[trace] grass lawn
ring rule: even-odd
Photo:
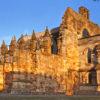
[[[100,96],[70,96],[70,97],[62,95],[46,95],[48,96],[41,95],[27,96],[28,95],[24,96],[11,96],[5,95],[1,95],[0,98],[0,100],[100,100]]]

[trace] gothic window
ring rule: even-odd
[[[91,63],[91,50],[92,49],[88,48],[87,57],[87,62],[90,63]]]
[[[52,47],[51,45],[52,52],[53,54],[57,54],[58,52],[58,41],[59,33],[58,32],[56,33],[52,33]]]
[[[93,62],[95,65],[98,64],[98,59],[99,61],[98,57],[99,45],[96,45],[93,50],[94,55],[93,60]]]
[[[52,52],[53,54],[57,54],[57,40],[53,38],[52,41],[52,46],[51,49],[52,47]]]
[[[88,38],[90,36],[88,31],[86,30],[88,29],[84,29],[82,33],[82,37],[84,38]]]

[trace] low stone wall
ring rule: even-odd
[[[96,91],[97,87],[98,86],[81,86],[80,85],[79,90],[84,91]]]
[[[76,90],[74,94],[77,95],[99,95],[100,93],[98,90],[97,92],[97,87],[99,86],[86,85],[82,85],[78,88],[77,92]]]

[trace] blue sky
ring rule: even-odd
[[[25,33],[31,34],[31,33],[33,29],[37,32],[43,31],[47,25],[51,30],[51,28],[59,26],[60,22],[61,24],[61,19],[64,13],[64,11],[68,8],[66,7],[71,7],[76,11],[78,11],[78,7],[83,6],[87,7],[90,11],[91,16],[90,17],[92,21],[100,25],[100,0],[95,1],[93,0],[0,0],[0,45],[2,42],[2,40],[5,40],[8,45],[10,41],[12,36],[15,35],[18,39],[22,33],[27,34]]]

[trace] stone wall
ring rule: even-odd
[[[65,27],[69,29],[70,27],[70,26],[74,28],[78,35],[78,38],[82,38],[83,30],[86,29],[89,33],[90,36],[92,36],[100,34],[100,27],[96,24],[95,24],[89,20],[85,18],[82,16],[80,16],[82,15],[78,13],[73,10],[74,9],[68,8],[65,12],[65,13],[63,17],[64,20],[62,21],[61,26],[63,29]]]
[[[0,90],[4,89],[3,88],[4,81],[3,78],[3,65],[0,65]]]
[[[74,90],[79,87],[79,82],[81,77],[82,82],[86,83],[90,83],[88,82],[89,70],[90,70],[94,67],[94,63],[88,63],[87,60],[87,56],[88,48],[89,48],[93,51],[94,47],[100,43],[100,36],[97,34],[100,34],[100,27],[89,20],[89,18],[85,18],[80,14],[74,11],[70,8],[68,8],[65,12],[63,18],[62,17],[62,22],[60,26],[55,34],[49,34],[49,30],[47,28],[45,32],[42,33],[45,33],[45,36],[41,36],[40,38],[36,39],[34,32],[33,34],[32,47],[30,50],[30,37],[26,38],[22,37],[18,40],[18,46],[20,47],[15,48],[13,55],[14,56],[11,56],[11,62],[9,62],[3,63],[5,65],[1,65],[2,67],[0,67],[1,71],[4,66],[4,72],[13,73],[12,77],[12,81],[9,76],[9,78],[5,80],[8,83],[7,81],[11,80],[12,84],[11,93],[22,93],[26,92],[27,93],[34,93],[38,92],[45,93],[56,93],[60,92],[61,93],[65,93],[68,95],[72,95],[74,94]],[[56,40],[57,44],[56,45],[58,50],[59,51],[54,54],[51,53],[52,40],[51,37],[56,34],[57,34]],[[37,42],[41,42],[43,42],[42,45],[40,43],[37,49]],[[98,70],[98,75],[97,79],[100,75]],[[3,43],[4,47],[6,47],[5,43]],[[9,61],[10,58],[6,57]],[[7,75],[3,75],[7,78]],[[10,84],[6,84],[9,87]],[[45,41],[45,45],[43,45],[43,44]],[[7,90],[7,86],[5,87]],[[99,79],[98,82],[99,84]]]

